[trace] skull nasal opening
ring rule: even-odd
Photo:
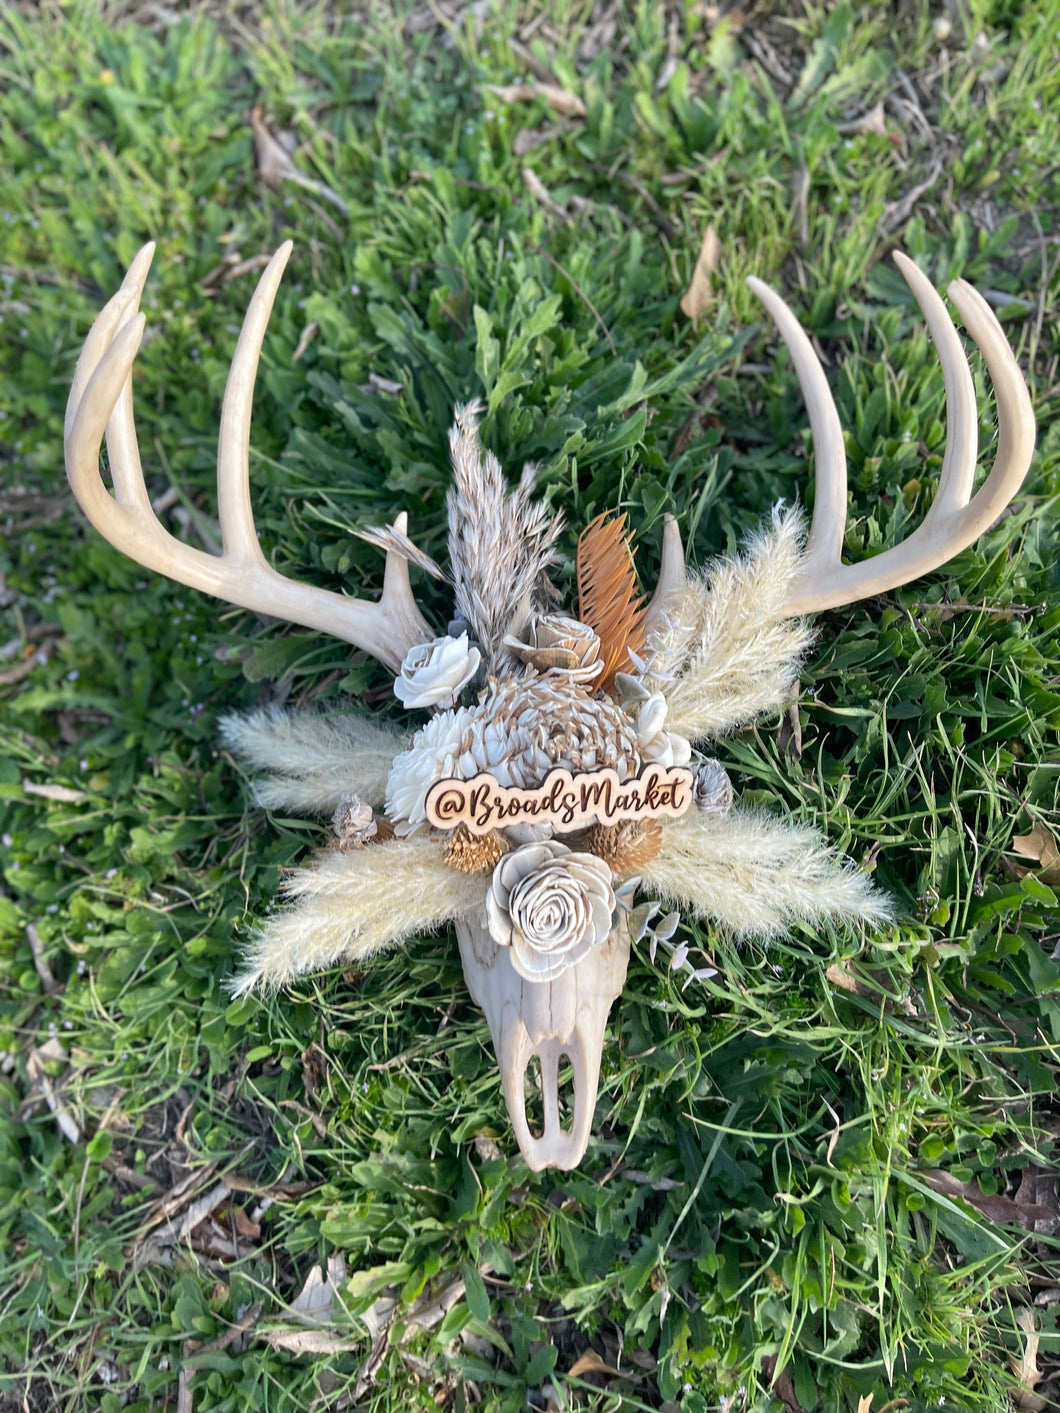
[[[575,1116],[575,1083],[573,1062],[567,1050],[561,1050],[552,1055],[542,1055],[535,1051],[530,1054],[523,1079],[524,1105],[527,1127],[532,1139],[539,1142],[548,1134],[570,1137]]]

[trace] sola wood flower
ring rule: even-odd
[[[394,686],[395,694],[406,708],[453,708],[461,690],[471,681],[478,669],[481,657],[477,648],[469,645],[467,632],[455,638],[448,636],[437,638],[430,643],[415,646],[406,654]]]
[[[467,731],[474,716],[473,709],[461,708],[438,713],[413,736],[408,748],[395,757],[386,784],[386,809],[388,817],[395,822],[399,833],[405,833],[425,820],[425,801],[428,790],[435,781],[459,774],[457,763]]]
[[[531,982],[554,981],[609,936],[616,904],[609,864],[591,854],[575,852],[555,839],[526,844],[498,862],[487,897],[487,917],[490,934],[500,946],[511,948],[511,964],[518,975]]]
[[[503,642],[515,658],[541,672],[560,670],[567,673],[573,681],[589,683],[603,671],[604,665],[600,658],[600,638],[594,629],[576,619],[561,614],[545,614],[532,619],[522,637],[506,635]]]
[[[895,257],[931,327],[944,367],[952,431],[937,501],[912,538],[854,566],[840,562],[847,493],[842,433],[824,373],[790,310],[764,284],[750,282],[779,325],[808,403],[819,483],[808,540],[798,513],[779,511],[742,552],[688,573],[676,520],[665,520],[658,585],[649,600],[638,582],[634,536],[623,517],[597,516],[577,542],[577,618],[559,611],[551,572],[563,521],[535,496],[532,466],[509,489],[497,459],[478,442],[476,407],[457,408],[449,441],[454,477],[448,495],[448,571],[415,547],[402,512],[390,526],[359,532],[387,554],[382,596],[376,604],[284,579],[261,554],[248,501],[250,399],[268,317],[291,247],[274,255],[251,302],[229,378],[218,456],[222,554],[215,557],[177,542],[153,519],[136,450],[130,371],[143,324],[137,312],[153,249],[146,246],[90,333],[73,381],[66,421],[67,473],[83,511],[106,538],[148,567],[237,604],[338,637],[377,658],[394,675],[400,702],[435,714],[415,733],[352,714],[300,715],[269,709],[223,723],[224,740],[261,773],[256,798],[269,807],[337,816],[338,846],[284,879],[285,901],[251,941],[235,990],[279,986],[314,968],[361,959],[435,926],[454,925],[469,991],[488,1016],[515,1135],[530,1167],[575,1166],[589,1142],[607,1014],[623,985],[631,943],[627,911],[636,888],[738,937],[774,935],[794,923],[885,919],[888,907],[866,875],[836,855],[813,830],[735,805],[726,772],[700,750],[714,739],[788,703],[813,634],[804,616],[888,591],[945,562],[993,522],[1021,485],[1033,450],[1033,422],[1027,390],[997,320],[974,290],[958,280],[949,290],[995,382],[999,429],[996,464],[973,497],[977,410],[961,343],[940,299],[911,260]],[[528,792],[521,822],[481,836],[428,827],[424,800],[434,782],[455,777],[467,792],[484,771],[509,790]],[[437,638],[412,597],[409,562],[453,586],[453,614],[469,631]],[[602,820],[585,807],[577,834],[547,813],[550,790],[578,787],[590,801],[614,790],[627,813]],[[525,1114],[524,1075],[531,1055],[540,1058],[544,1126],[532,1135]],[[659,775],[674,771],[689,809],[673,817],[645,802]],[[565,1059],[574,1073],[573,1108],[565,1124],[556,1075]],[[99,476],[99,446],[107,431],[114,493]],[[676,913],[652,930],[669,947]],[[687,942],[676,942],[673,965],[687,962]]]
[[[684,736],[663,729],[669,709],[662,692],[653,692],[641,703],[636,717],[637,746],[641,759],[667,766],[685,766],[690,761],[692,754],[691,744]]]

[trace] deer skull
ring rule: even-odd
[[[938,493],[924,522],[908,540],[856,566],[841,563],[847,492],[842,428],[822,370],[809,341],[780,297],[756,279],[749,284],[771,312],[791,353],[809,410],[818,479],[812,527],[804,554],[791,527],[778,527],[757,573],[757,612],[769,618],[770,635],[730,633],[723,684],[710,677],[711,656],[727,612],[737,625],[747,619],[746,577],[687,583],[677,521],[667,518],[657,592],[642,610],[630,576],[615,621],[612,602],[536,631],[550,597],[547,573],[560,523],[531,498],[532,476],[507,495],[498,462],[478,446],[473,413],[459,411],[449,440],[453,462],[448,575],[408,539],[405,516],[362,536],[386,551],[383,594],[376,604],[287,580],[264,559],[257,541],[248,489],[252,389],[266,325],[291,245],[271,259],[251,302],[233,359],[221,414],[218,453],[218,503],[223,552],[215,557],[176,540],[156,518],[143,478],[133,421],[131,369],[145,326],[138,307],[154,246],[145,246],[88,335],[73,381],[66,416],[66,464],[72,490],[89,520],[113,545],[151,569],[238,605],[329,633],[366,651],[400,676],[402,701],[435,713],[406,745],[394,728],[260,714],[229,729],[232,742],[274,775],[266,800],[328,814],[354,790],[375,807],[388,797],[388,819],[355,801],[348,853],[327,853],[288,883],[295,906],[273,917],[254,943],[245,985],[284,979],[343,958],[356,959],[432,926],[455,923],[468,989],[487,1014],[515,1135],[530,1167],[574,1167],[590,1139],[607,1014],[625,979],[630,942],[610,884],[633,877],[692,911],[749,932],[775,930],[791,917],[878,917],[869,883],[831,856],[814,835],[749,814],[714,819],[705,803],[644,833],[607,834],[599,820],[575,835],[554,821],[532,836],[551,860],[556,850],[591,862],[571,866],[585,889],[570,905],[578,926],[543,948],[533,926],[506,922],[504,907],[515,897],[504,855],[527,841],[502,828],[475,839],[428,830],[426,790],[449,775],[466,782],[480,770],[505,788],[534,790],[556,768],[635,781],[643,763],[681,767],[695,744],[783,701],[807,640],[798,616],[884,592],[945,563],[996,519],[1023,481],[1033,449],[1034,425],[1027,389],[999,324],[979,294],[960,280],[949,291],[993,378],[1000,430],[996,464],[973,496],[978,416],[971,374],[943,301],[905,256],[894,256],[926,317],[943,366],[948,402],[948,442]],[[409,562],[451,582],[466,632],[437,639],[411,596]],[[535,1136],[525,1116],[524,1075],[533,1055],[540,1064],[544,1125]],[[566,1056],[574,1076],[571,1126],[562,1124],[558,1074]],[[113,490],[99,476],[99,449],[106,434]],[[628,541],[618,533],[617,564],[633,563]],[[684,705],[667,721],[669,682]]]

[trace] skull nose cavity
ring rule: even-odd
[[[562,1041],[545,1039],[525,1050],[516,1086],[518,1110],[511,1115],[524,1158],[534,1171],[550,1166],[571,1168],[577,1165],[587,1145],[595,1099],[595,1080],[587,1073],[578,1035]],[[566,1075],[561,1090],[560,1069],[565,1061],[570,1067],[568,1099],[564,1107],[562,1100],[567,1089]]]
[[[570,1093],[568,1101],[564,1107],[560,1081],[560,1071],[563,1064],[572,1065],[573,1061],[566,1050],[551,1046],[546,1046],[530,1054],[524,1078],[524,1093],[527,1099],[527,1125],[532,1139],[539,1141],[545,1139],[568,1138],[574,1119],[575,1098],[573,1068],[569,1076]]]

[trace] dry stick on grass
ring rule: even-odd
[[[25,930],[27,939],[30,944],[35,967],[45,993],[49,995],[54,994],[57,987],[57,983],[44,954],[44,948],[35,924],[31,922],[27,925]]]

